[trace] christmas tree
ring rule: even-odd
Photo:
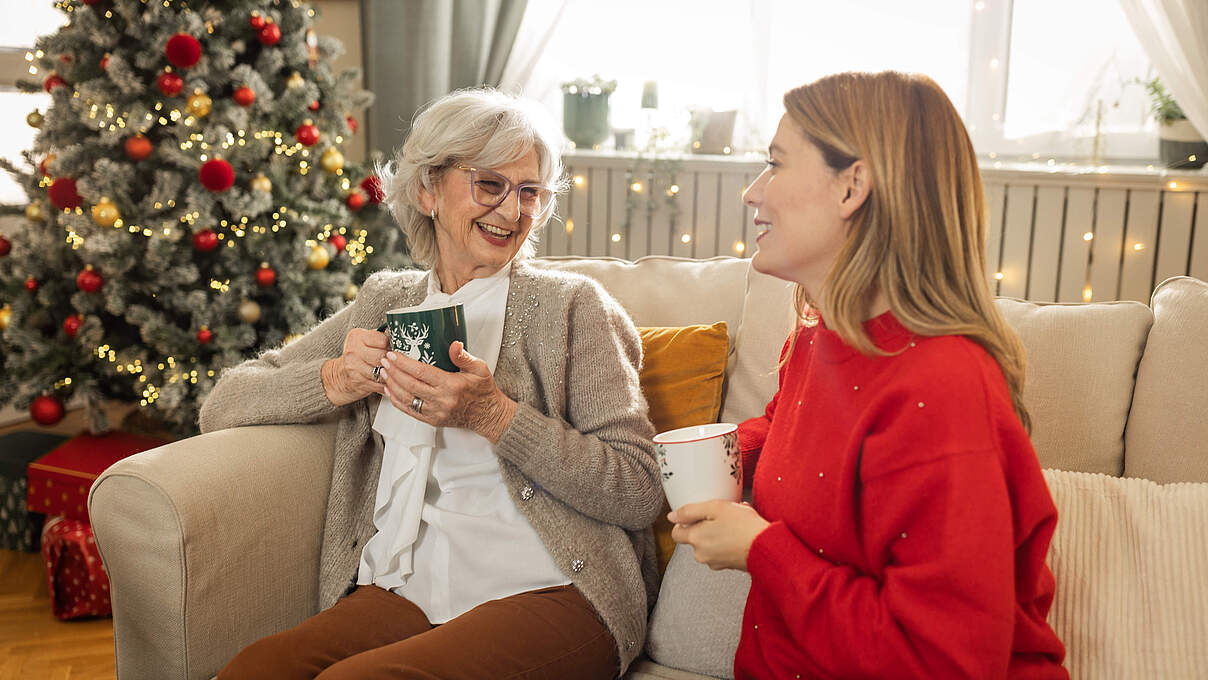
[[[373,95],[359,88],[359,72],[334,73],[330,63],[343,50],[338,41],[314,33],[315,10],[297,0],[58,0],[69,21],[55,33],[38,39],[31,61],[42,81],[20,84],[26,90],[46,89],[54,100],[45,113],[33,112],[27,122],[41,129],[22,163],[0,162],[25,187],[29,201],[15,231],[0,235],[0,404],[28,408],[39,423],[53,424],[73,397],[85,404],[93,432],[108,430],[101,406],[106,399],[133,403],[182,434],[194,432],[197,409],[222,369],[290,340],[355,297],[358,283],[377,268],[406,264],[400,233],[381,201],[380,184],[367,168],[345,162],[340,145],[357,131],[352,113],[370,105]]]

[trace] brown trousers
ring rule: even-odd
[[[618,656],[614,639],[585,598],[571,585],[546,588],[486,602],[442,625],[432,626],[420,608],[406,599],[376,586],[361,586],[331,607],[289,630],[261,639],[243,650],[219,673],[218,680],[378,680],[597,679],[606,680],[617,676]]]

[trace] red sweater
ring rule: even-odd
[[[780,369],[780,388],[763,415],[742,423],[739,430],[746,479],[752,480],[754,506],[771,524],[752,544],[747,563],[752,580],[734,667],[737,680],[784,678],[1069,678],[1061,664],[1065,649],[1045,620],[1054,595],[1054,579],[1044,560],[1058,517],[1032,446],[1014,411],[1000,367],[979,345],[961,336],[915,337],[888,312],[864,324],[875,344],[897,356],[871,357],[860,354],[824,326],[802,329],[790,360]]]

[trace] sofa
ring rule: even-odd
[[[1208,662],[1208,397],[1208,283],[1179,276],[1156,287],[1150,305],[1134,302],[1049,304],[1002,298],[997,305],[1022,338],[1029,356],[1025,401],[1033,417],[1033,441],[1061,517],[1049,557],[1058,585],[1050,620],[1067,647],[1066,665],[1074,678],[1204,677]],[[126,459],[101,474],[90,491],[89,508],[101,554],[111,580],[117,671],[120,679],[211,678],[243,645],[293,625],[316,612],[319,544],[331,467],[333,425],[322,424],[239,428],[185,439]],[[606,258],[541,258],[540,266],[577,271],[595,278],[621,302],[639,326],[684,326],[725,321],[730,340],[719,419],[735,423],[759,413],[776,388],[776,358],[792,322],[790,285],[751,270],[747,259],[722,257],[702,260],[655,256],[633,262]],[[714,572],[696,563],[683,545],[671,557],[652,611],[644,655],[627,671],[627,680],[729,678],[748,582],[743,572]]]

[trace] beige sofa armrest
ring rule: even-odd
[[[123,680],[211,678],[240,648],[261,637],[292,626],[316,612],[320,543],[330,482],[335,425],[251,426],[219,431],[183,440],[127,458],[102,473],[89,492],[89,511],[101,557],[109,575],[114,621],[117,673]]]

